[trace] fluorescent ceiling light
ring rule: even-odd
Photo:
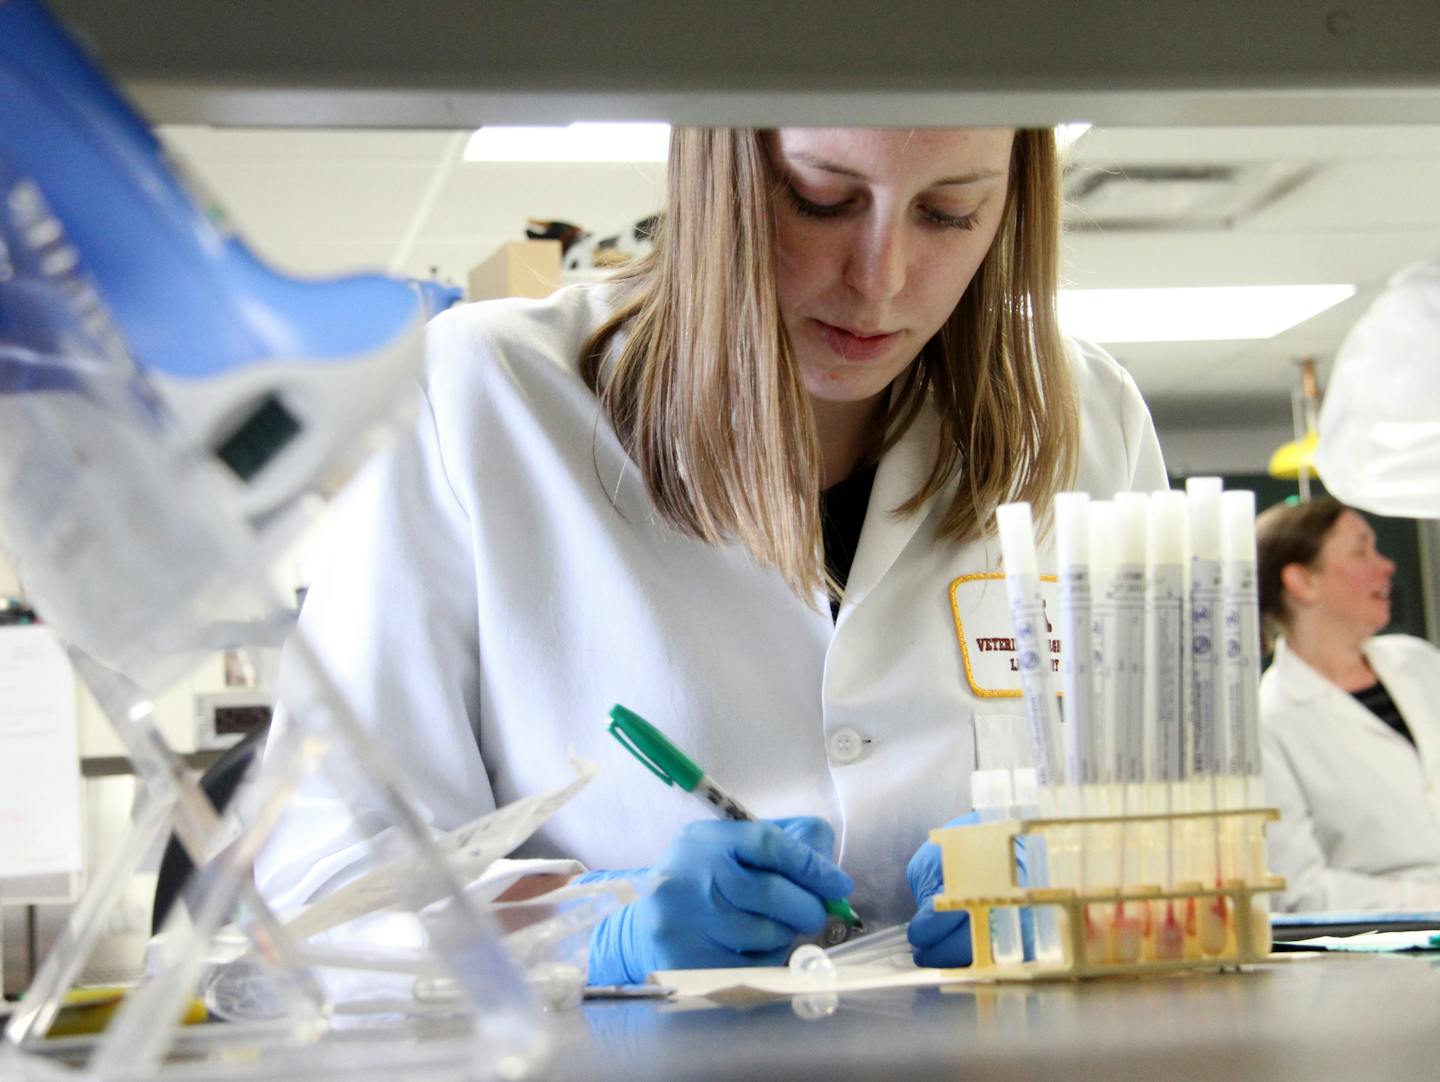
[[[1271,337],[1355,295],[1356,286],[1342,284],[1265,286],[1062,290],[1058,302],[1061,325],[1067,334],[1102,343],[1261,339]]]
[[[574,123],[567,126],[485,126],[474,132],[465,149],[464,160],[474,162],[665,162],[668,156],[669,125],[661,123]]]

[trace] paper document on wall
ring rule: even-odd
[[[75,678],[64,649],[52,631],[43,626],[0,627],[0,879],[80,871],[83,866],[80,823]]]

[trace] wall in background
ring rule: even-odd
[[[3,555],[0,555],[0,598],[19,596],[19,585],[14,573],[5,560]]]

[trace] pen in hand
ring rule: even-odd
[[[618,703],[610,712],[609,732],[653,773],[668,785],[677,785],[700,801],[717,817],[738,821],[755,821],[756,817],[703,771],[700,767],[650,723]],[[825,910],[849,929],[864,931],[863,924],[846,899],[822,899]]]

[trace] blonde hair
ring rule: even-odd
[[[748,129],[676,129],[671,138],[667,206],[652,254],[618,274],[619,307],[582,347],[582,375],[597,395],[662,516],[681,532],[710,543],[737,542],[763,566],[776,568],[796,594],[808,600],[826,583],[821,540],[819,451],[813,415],[776,301],[773,203],[777,186],[764,131]],[[896,383],[872,460],[896,442],[929,401],[939,415],[939,438],[930,475],[893,513],[907,515],[963,477],[939,524],[937,541],[967,542],[990,531],[996,505],[1010,499],[1027,499],[1044,515],[1054,494],[1074,482],[1079,442],[1078,395],[1055,315],[1060,220],[1058,162],[1050,129],[1016,131],[1004,214],[993,244],[951,316]]]

